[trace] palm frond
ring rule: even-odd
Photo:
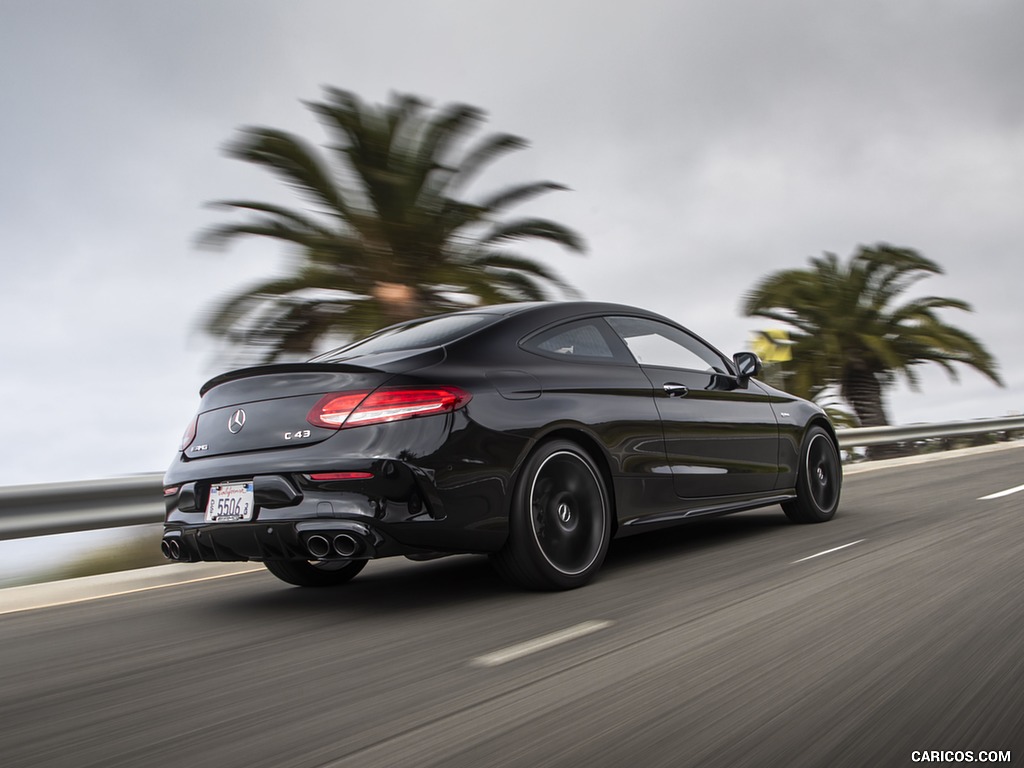
[[[567,191],[569,187],[549,181],[522,184],[496,192],[484,198],[480,203],[480,207],[493,213],[503,210],[508,207],[525,201],[550,191]]]
[[[506,153],[526,148],[528,144],[524,139],[510,134],[496,134],[486,138],[474,148],[458,163],[456,172],[453,177],[449,194],[455,194],[466,187],[486,165]]]
[[[574,232],[568,228],[548,220],[536,218],[526,218],[498,224],[480,240],[485,244],[496,244],[509,241],[530,238],[542,239],[560,244],[574,251],[581,252],[585,250],[585,246],[581,238]]]
[[[344,218],[348,210],[348,206],[341,192],[324,166],[317,157],[315,150],[301,139],[287,132],[268,128],[250,127],[241,130],[241,136],[227,146],[226,152],[229,156],[257,164],[265,167],[313,202],[324,205],[328,211]]]

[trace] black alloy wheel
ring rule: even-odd
[[[833,518],[837,509],[841,490],[842,472],[838,451],[832,436],[820,426],[813,426],[807,431],[802,448],[796,499],[783,503],[783,509],[791,521],[802,523],[824,522]]]
[[[306,587],[328,587],[341,585],[351,580],[365,567],[367,560],[352,560],[341,559],[337,560],[303,561],[281,560],[265,560],[264,565],[276,577],[290,584]]]
[[[592,579],[602,564],[607,551],[611,528],[611,508],[601,472],[587,452],[573,442],[558,440],[541,445],[525,462],[516,485],[510,515],[510,535],[505,547],[491,558],[500,574],[514,583],[530,589],[570,589],[584,585]]]

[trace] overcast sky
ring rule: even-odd
[[[674,317],[730,353],[746,347],[750,332],[764,324],[739,314],[740,297],[763,275],[828,251],[847,256],[860,244],[887,242],[920,250],[947,271],[920,284],[921,292],[965,299],[976,311],[945,316],[980,337],[1000,363],[1005,390],[965,368],[958,386],[937,369],[923,376],[923,393],[895,390],[888,406],[894,423],[1002,416],[1024,410],[1021,287],[1024,265],[1024,4],[1010,0],[899,0],[840,2],[629,2],[270,2],[199,0],[168,3],[8,0],[0,15],[0,485],[88,478],[164,470],[197,403],[200,383],[220,369],[215,346],[196,329],[204,311],[218,297],[287,267],[287,256],[271,243],[243,242],[222,253],[197,250],[195,234],[224,215],[203,207],[210,200],[241,197],[296,204],[286,189],[263,171],[223,156],[222,147],[243,124],[290,129],[320,144],[324,133],[300,100],[317,99],[327,83],[379,103],[392,91],[414,93],[439,104],[462,101],[487,110],[485,129],[527,137],[532,147],[505,157],[481,178],[480,192],[518,181],[551,179],[572,187],[521,209],[568,224],[584,236],[590,248],[583,258],[552,249],[534,250],[591,298],[640,305]]]

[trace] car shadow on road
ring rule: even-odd
[[[688,554],[710,549],[721,548],[725,551],[732,545],[752,537],[763,536],[776,529],[792,527],[791,523],[782,513],[761,512],[745,513],[694,520],[658,530],[643,532],[613,541],[603,568],[605,572],[622,569],[630,569],[659,560],[683,558]]]
[[[400,557],[371,562],[357,577],[347,584],[328,588],[301,588],[284,584],[268,574],[259,584],[260,590],[242,595],[223,595],[214,607],[218,613],[260,613],[264,615],[290,617],[300,614],[337,614],[340,610],[347,617],[364,614],[404,613],[462,606],[476,602],[520,597],[528,594],[505,583],[491,568],[486,557],[479,555],[457,555],[425,562],[413,562]]]
[[[348,617],[361,614],[405,613],[499,602],[505,605],[538,600],[539,596],[572,593],[541,593],[522,590],[504,582],[490,566],[486,557],[481,555],[458,555],[425,562],[412,562],[400,557],[369,563],[365,570],[351,582],[340,587],[320,589],[292,587],[278,582],[268,574],[261,582],[258,591],[222,596],[208,605],[220,615],[225,612],[284,616],[344,613]],[[734,544],[755,537],[769,535],[773,530],[790,525],[782,514],[745,514],[702,520],[612,541],[599,580],[608,581],[658,562],[684,558],[697,552],[720,549],[725,555]]]

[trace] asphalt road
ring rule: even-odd
[[[0,763],[4,766],[332,766],[889,766],[910,765],[917,750],[1011,752],[1013,765],[1024,761],[1024,491],[989,500],[980,497],[1024,484],[1024,449],[1020,448],[848,475],[839,516],[827,525],[791,526],[777,508],[709,521],[616,542],[597,581],[580,591],[549,594],[523,593],[504,586],[479,557],[373,563],[347,587],[329,591],[293,589],[261,571],[96,599],[0,615]]]

